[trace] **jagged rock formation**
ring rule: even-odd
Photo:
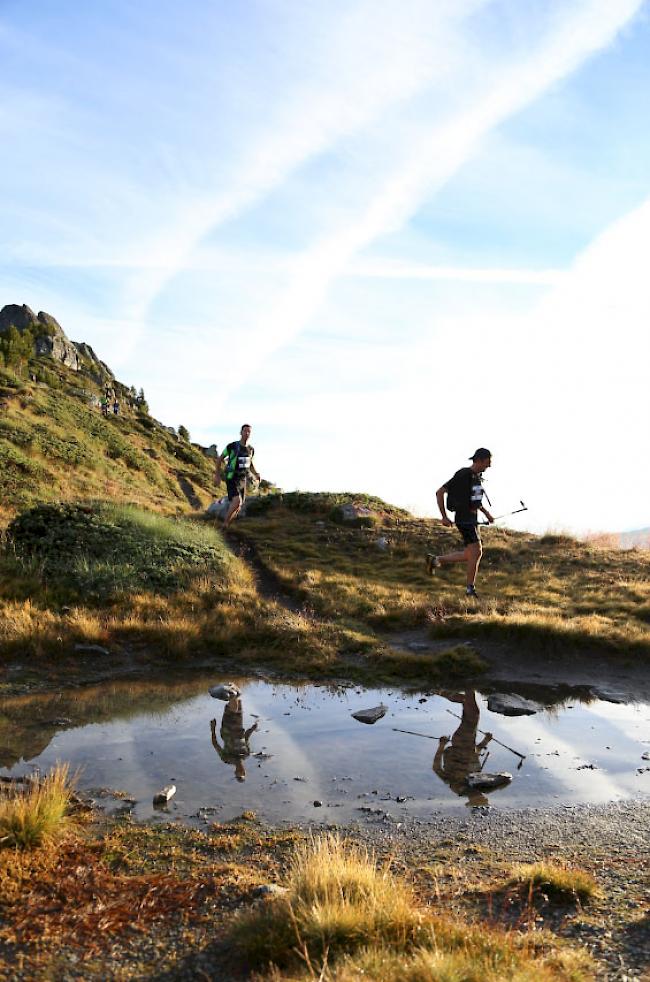
[[[72,342],[81,358],[87,361],[92,372],[100,384],[114,380],[113,373],[107,364],[97,357],[92,347],[85,342]]]
[[[97,357],[91,346],[83,342],[71,342],[56,319],[45,311],[35,314],[28,305],[7,304],[0,311],[0,333],[6,330],[13,325],[22,335],[27,329],[31,331],[35,339],[35,355],[50,357],[60,362],[75,371],[79,371],[84,362],[100,385],[113,378],[113,374],[108,366]]]

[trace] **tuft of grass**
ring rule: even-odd
[[[417,906],[414,893],[405,882],[394,877],[386,866],[379,869],[371,852],[331,834],[297,845],[289,871],[286,893],[263,902],[234,920],[231,936],[236,951],[253,966],[268,968],[268,981],[322,979],[339,982],[471,982],[578,980],[592,978],[592,963],[587,955],[558,949],[555,942],[540,932],[530,935],[477,925],[469,925]]]
[[[600,895],[600,890],[594,878],[587,872],[562,866],[549,862],[539,862],[532,864],[520,864],[514,867],[510,877],[505,884],[506,888],[514,886],[526,889],[532,895],[541,894],[552,901],[562,903],[578,901],[584,903],[594,899]]]
[[[416,943],[421,934],[423,921],[409,887],[393,878],[387,869],[378,869],[371,854],[361,846],[347,844],[337,835],[327,835],[297,846],[289,872],[287,894],[270,900],[237,918],[233,930],[233,941],[240,951],[257,966],[272,962],[283,966],[295,960],[296,945],[305,949],[310,958],[323,958],[328,951],[330,957],[370,944],[388,943],[402,950]]]
[[[593,978],[593,964],[586,954],[569,950],[544,952],[526,940],[487,929],[463,927],[438,918],[432,925],[435,939],[431,947],[422,947],[407,955],[396,952],[387,947],[368,948],[346,958],[329,973],[323,976],[329,982],[401,982],[556,982],[560,979],[575,982]],[[305,978],[316,979],[313,972]],[[277,974],[277,982],[286,977]]]
[[[31,849],[52,841],[62,835],[70,825],[70,807],[73,791],[67,764],[59,764],[41,781],[34,781],[24,789],[14,789],[0,801],[0,847],[13,847],[23,849]]]

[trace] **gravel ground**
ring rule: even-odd
[[[479,809],[463,813],[434,813],[429,820],[409,819],[401,823],[373,816],[363,824],[340,829],[341,834],[366,845],[381,859],[390,857],[394,872],[412,881],[422,904],[432,903],[457,916],[528,929],[545,928],[588,949],[598,964],[598,978],[634,982],[650,979],[650,879],[648,861],[650,841],[650,801],[637,801],[597,806],[568,806],[510,811]],[[223,879],[218,880],[189,918],[170,916],[152,922],[146,932],[125,931],[107,939],[90,959],[76,939],[50,950],[46,961],[23,959],[20,949],[5,953],[8,980],[55,979],[59,982],[102,979],[131,980],[241,982],[249,977],[242,966],[232,966],[227,945],[227,926],[232,913],[253,904],[258,886],[281,881],[295,836],[286,828],[277,831],[254,823],[248,847],[223,854]],[[524,902],[520,894],[498,890],[513,863],[545,859],[591,872],[602,890],[602,897],[583,906]],[[169,826],[170,848],[181,849],[186,834]],[[188,846],[193,833],[187,829]]]
[[[650,980],[650,801],[634,801],[595,806],[585,805],[505,811],[474,809],[469,815],[435,815],[428,821],[411,820],[395,830],[388,825],[353,832],[354,836],[373,844],[379,855],[393,854],[396,868],[413,873],[433,860],[439,869],[448,861],[466,867],[466,880],[461,876],[456,899],[452,888],[447,896],[459,911],[468,907],[463,898],[467,886],[519,862],[528,863],[544,859],[592,872],[602,890],[603,897],[582,909],[549,907],[539,909],[538,926],[549,927],[562,936],[585,945],[598,962],[603,978],[622,980]],[[507,923],[509,917],[505,909],[500,912]]]

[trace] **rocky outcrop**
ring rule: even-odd
[[[35,356],[49,356],[77,372],[80,367],[80,360],[77,350],[54,317],[41,310],[37,315],[26,305],[8,304],[0,310],[0,331],[7,330],[12,324],[21,333],[31,329],[35,339]]]
[[[33,326],[38,320],[36,314],[26,305],[7,304],[0,311],[0,332],[7,330],[11,325],[15,326],[21,333],[25,330]]]
[[[85,361],[90,371],[99,384],[103,384],[114,381],[113,373],[108,365],[98,358],[91,346],[85,342],[72,342],[81,360]]]
[[[113,379],[113,374],[108,366],[97,357],[91,346],[85,343],[71,342],[56,319],[49,313],[41,311],[36,315],[28,305],[7,304],[0,311],[0,332],[7,330],[12,325],[21,333],[29,329],[35,337],[35,356],[52,357],[76,372],[85,365],[100,385]]]

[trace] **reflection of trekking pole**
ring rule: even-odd
[[[423,734],[413,731],[409,731],[402,729],[396,728],[392,728],[394,732],[399,732],[411,735],[415,735],[417,736],[434,740],[439,740],[440,737]]]
[[[517,769],[520,769],[527,755],[522,754],[500,741],[496,737],[492,736],[492,740],[515,755],[520,758],[520,762],[518,765]],[[457,714],[450,709],[446,709],[447,712],[458,719],[462,721],[462,717]],[[478,732],[485,736],[487,732],[482,730],[477,727]]]
[[[520,508],[496,517],[493,522],[495,522],[506,517],[528,510],[523,501],[520,501],[521,507]],[[480,522],[478,524],[483,525],[487,525],[494,524],[489,522]]]

